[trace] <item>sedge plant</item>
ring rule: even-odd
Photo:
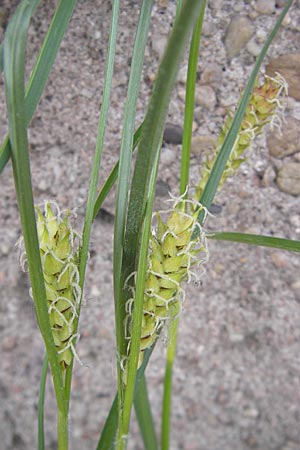
[[[152,0],[142,0],[135,38],[123,121],[119,160],[99,192],[97,188],[112,83],[120,1],[113,0],[104,86],[96,145],[90,179],[83,230],[76,231],[70,221],[71,211],[62,213],[57,205],[49,198],[42,207],[35,204],[31,180],[28,129],[77,1],[59,2],[26,87],[25,72],[28,24],[40,1],[22,0],[9,23],[0,57],[4,73],[9,131],[0,149],[0,165],[1,171],[11,158],[16,194],[22,227],[23,262],[27,263],[37,320],[45,345],[45,356],[41,377],[38,421],[39,427],[38,450],[47,448],[43,429],[47,368],[50,367],[57,407],[57,438],[59,450],[67,450],[69,446],[69,411],[74,358],[78,358],[79,322],[92,226],[102,204],[116,181],[117,187],[114,233],[113,277],[115,306],[117,393],[98,442],[97,449],[126,449],[132,409],[134,405],[146,450],[169,449],[173,366],[176,354],[177,334],[185,284],[193,277],[199,265],[208,262],[207,239],[217,239],[278,248],[300,252],[300,243],[286,239],[237,233],[217,233],[205,236],[203,225],[216,192],[243,162],[251,142],[276,115],[287,86],[280,75],[274,78],[259,78],[259,71],[264,57],[292,2],[288,0],[261,51],[236,110],[228,113],[214,153],[200,169],[199,180],[194,193],[189,185],[189,167],[196,79],[201,33],[206,4],[205,0],[187,0],[178,2],[176,15],[164,55],[159,67],[143,123],[135,132],[136,109],[144,57],[153,4]],[[179,193],[177,198],[173,194],[171,206],[163,211],[153,211],[156,180],[165,121],[180,62],[189,47],[189,55]],[[163,329],[168,331],[168,340],[163,398],[161,440],[159,445],[155,432],[145,376],[146,365],[151,364],[151,354]],[[132,174],[132,153],[137,150]]]

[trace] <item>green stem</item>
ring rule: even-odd
[[[143,439],[146,450],[158,450],[158,447],[153,418],[151,411],[148,395],[147,384],[146,379],[144,374],[140,379],[140,382],[136,384],[135,394],[134,399],[134,403],[136,414],[140,429]]]
[[[192,133],[193,121],[194,114],[195,92],[197,73],[197,66],[203,20],[206,4],[206,0],[202,4],[198,21],[195,26],[193,33],[190,47],[188,67],[185,103],[185,110],[183,134],[181,167],[180,188],[180,195],[184,194],[189,183],[190,153]]]
[[[66,410],[62,411],[63,410],[58,409],[57,424],[58,445],[58,450],[68,450],[68,413]]]
[[[45,446],[44,431],[44,408],[45,392],[47,375],[48,367],[48,357],[46,353],[45,355],[42,368],[42,369],[40,381],[39,402],[38,403],[38,449],[40,450],[44,450]]]
[[[46,347],[52,374],[54,387],[58,408],[62,411],[66,412],[63,384],[59,363],[50,325],[43,272],[41,262],[36,225],[33,194],[31,180],[29,150],[26,123],[25,94],[24,84],[25,74],[25,57],[27,33],[31,16],[36,2],[22,2],[18,8],[6,31],[4,49],[5,65],[4,70],[9,130],[9,134],[11,145],[13,170],[23,235],[34,302],[37,321]]]
[[[205,0],[201,5],[198,22],[195,25],[190,46],[186,91],[184,125],[182,151],[180,189],[180,195],[184,194],[189,182],[190,156],[190,152],[194,111],[194,102],[196,82],[197,72],[197,66],[203,20],[206,4]],[[162,416],[162,431],[161,440],[162,450],[169,450],[170,423],[171,417],[172,379],[174,360],[175,360],[179,319],[175,319],[170,323],[169,330],[169,337],[167,351],[167,357],[164,381],[163,403]]]
[[[164,381],[163,401],[162,416],[162,425],[161,442],[161,446],[162,450],[169,450],[170,430],[171,404],[172,392],[172,381],[173,367],[176,353],[176,349],[177,337],[179,320],[178,318],[170,322],[169,326],[168,341],[167,353],[165,374]]]
[[[106,68],[103,96],[99,119],[97,139],[93,163],[86,209],[82,239],[82,245],[80,255],[79,275],[80,279],[79,282],[82,293],[83,292],[88,254],[88,250],[93,219],[94,219],[94,207],[97,195],[97,185],[105,132],[107,118],[109,107],[113,73],[117,34],[119,11],[120,0],[114,0],[112,7],[112,18],[111,20]],[[67,368],[65,376],[65,394],[67,403],[69,408],[71,389],[72,373],[74,358],[71,365]],[[75,321],[75,334],[77,331],[79,322],[81,302],[78,309],[78,316]]]
[[[114,255],[113,259],[115,315],[117,351],[121,359],[126,356],[128,343],[125,337],[125,332],[124,325],[126,316],[125,307],[126,300],[124,294],[124,289],[126,277],[122,269],[122,265],[127,209],[132,157],[132,153],[136,108],[143,65],[144,56],[151,16],[153,0],[143,0],[140,11],[132,57],[131,68],[124,114],[124,120],[121,144],[117,192],[116,199],[114,236]],[[123,372],[119,361],[117,366],[118,376],[119,427],[117,437],[117,448],[120,449],[126,448],[126,438],[129,424],[123,416],[127,417],[124,397],[130,388],[130,399],[132,396],[130,382],[124,390],[123,379]],[[129,409],[129,418],[131,407],[132,399],[131,398]]]

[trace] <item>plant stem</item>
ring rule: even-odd
[[[48,363],[49,363],[47,354],[46,352],[43,363],[41,376],[40,381],[39,401],[38,404],[38,449],[40,450],[44,450],[45,446],[44,433],[44,408],[45,392],[47,376],[48,367]]]
[[[185,111],[183,132],[182,151],[181,166],[180,189],[180,195],[184,194],[188,185],[189,181],[190,155],[194,110],[194,102],[197,73],[197,68],[198,56],[200,44],[200,40],[203,21],[206,4],[205,0],[202,5],[198,21],[195,26],[191,41],[188,66],[185,102]]]
[[[190,157],[190,152],[194,111],[194,101],[196,82],[198,57],[203,20],[206,5],[206,1],[203,1],[199,14],[199,19],[195,25],[191,41],[190,47],[187,78],[185,106],[185,111],[183,137],[181,166],[180,189],[180,195],[183,195],[186,191],[189,181]],[[162,425],[161,444],[162,450],[169,450],[171,410],[172,388],[172,379],[174,360],[175,360],[179,320],[178,318],[170,322],[169,329],[169,337],[167,351],[167,356],[164,381],[163,403],[162,416]],[[184,209],[184,202],[182,206]]]
[[[65,408],[64,412],[63,410],[58,409],[57,424],[58,445],[58,450],[68,450],[68,413]]]
[[[125,329],[124,325],[126,316],[125,307],[126,299],[124,293],[124,289],[126,276],[122,270],[122,265],[126,220],[132,156],[132,150],[134,138],[134,126],[139,89],[143,65],[144,56],[151,16],[153,0],[143,0],[141,6],[132,57],[131,68],[124,114],[124,121],[121,144],[118,181],[118,186],[116,200],[114,238],[114,256],[113,260],[114,282],[114,290],[116,333],[117,351],[120,358],[124,358],[127,353],[127,347],[128,343],[125,337]],[[126,419],[130,415],[135,379],[131,380],[124,390],[123,377],[120,361],[118,361],[117,369],[118,375],[119,428],[117,438],[117,448],[121,449],[126,448],[126,437],[128,430],[129,423]],[[124,398],[129,389],[130,393],[128,407],[124,406]],[[134,373],[134,379],[136,373],[137,359]]]
[[[176,348],[177,336],[178,330],[179,318],[178,318],[170,322],[169,328],[167,353],[164,383],[163,401],[162,418],[161,450],[169,450],[170,430],[171,404],[172,390],[172,380],[173,368],[176,352]]]

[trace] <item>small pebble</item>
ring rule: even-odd
[[[182,142],[183,130],[181,126],[179,125],[167,123],[166,124],[163,137],[164,142],[172,144],[181,144]]]

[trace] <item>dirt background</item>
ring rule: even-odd
[[[180,328],[177,362],[175,366],[171,450],[300,450],[300,256],[281,251],[209,241],[210,259],[200,286],[190,285],[186,287],[186,300]],[[104,74],[111,6],[110,1],[82,0],[78,4],[29,131],[33,183],[36,203],[52,198],[63,208],[77,208],[79,230],[82,224],[96,136]],[[268,55],[266,63],[278,56],[295,55],[294,71],[295,91],[287,100],[283,138],[269,131],[258,138],[248,154],[248,161],[216,197],[216,204],[206,225],[208,230],[235,230],[300,239],[300,197],[287,188],[279,190],[278,174],[287,163],[293,164],[293,188],[299,184],[300,148],[299,144],[300,98],[296,96],[300,70],[300,1],[295,1]],[[0,379],[0,450],[29,450],[37,447],[37,404],[39,379],[43,356],[43,345],[37,329],[33,305],[28,293],[28,276],[21,271],[15,244],[21,232],[10,163],[1,175],[1,204],[0,277],[2,289],[0,335],[1,360]],[[215,0],[208,2],[199,64],[192,152],[192,184],[196,183],[205,153],[213,144],[228,108],[236,103],[264,39],[281,10],[283,2],[272,0]],[[113,300],[112,293],[112,243],[114,198],[111,194],[95,223],[92,235],[85,295],[86,303],[82,311],[78,351],[84,367],[75,364],[70,426],[71,450],[94,449],[116,389]],[[111,106],[100,176],[101,184],[118,157],[132,46],[139,9],[139,2],[126,0],[122,2]],[[180,147],[175,143],[182,125],[184,106],[185,61],[180,70],[168,117],[169,126],[163,150],[158,180],[157,207],[161,208],[170,191],[177,195]],[[159,0],[154,5],[138,105],[137,125],[143,117],[157,68],[175,12],[175,2]],[[165,344],[162,339],[156,347],[147,375],[156,425],[159,434]],[[49,0],[41,3],[29,29],[28,74],[57,3]],[[46,449],[56,449],[55,400],[49,383],[46,400]],[[0,5],[0,39],[17,1],[1,0]],[[0,80],[0,138],[7,132],[3,74]],[[129,438],[128,449],[143,449],[134,418]],[[284,59],[284,64],[290,68],[290,62]]]

